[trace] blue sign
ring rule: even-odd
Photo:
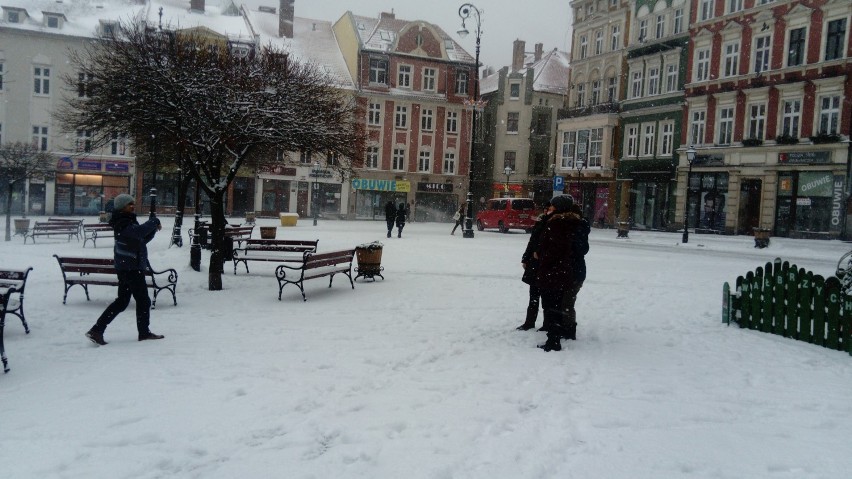
[[[564,191],[564,177],[560,176],[554,176],[553,179],[553,191]]]

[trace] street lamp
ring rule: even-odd
[[[688,207],[689,185],[693,163],[696,155],[696,150],[691,144],[686,151],[686,158],[689,166],[685,184],[684,203],[684,220],[683,224],[684,230],[682,239],[682,243],[688,243]]]
[[[158,141],[155,134],[151,134],[152,144],[153,168],[152,181],[152,185],[150,189],[150,218],[154,218],[156,215],[157,189],[156,190],[157,174]]]
[[[581,187],[581,171],[585,166],[583,159],[580,158],[575,161],[575,167],[578,173],[577,178],[577,190],[578,198],[576,199],[576,203],[581,206],[583,198]]]
[[[481,32],[481,27],[480,10],[470,3],[463,3],[459,9],[458,13],[462,21],[462,28],[457,32],[460,37],[464,38],[469,32],[466,27],[465,23],[468,19],[472,19],[476,21],[475,38],[475,57],[474,90],[471,129],[470,160],[469,183],[467,196],[467,200],[465,224],[463,231],[463,238],[474,238],[473,225],[473,195],[472,191],[475,179],[475,156],[477,112],[476,107],[479,103],[479,61]]]
[[[317,226],[318,212],[317,200],[318,192],[318,185],[317,180],[319,176],[320,166],[319,161],[314,161],[312,175],[310,175],[314,177],[312,201],[313,226]]]
[[[507,165],[504,169],[504,173],[506,176],[506,182],[504,186],[504,193],[506,197],[509,197],[509,183],[510,175],[514,173],[514,171],[508,166]]]

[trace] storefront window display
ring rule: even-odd
[[[840,192],[842,197],[844,181],[842,176],[836,176],[830,171],[814,171],[800,172],[795,171],[780,173],[776,211],[776,234],[780,236],[787,236],[794,232],[823,233],[840,233],[840,223],[837,219],[841,217],[842,212],[838,210],[840,203],[833,200],[836,192]]]
[[[267,179],[262,179],[263,185],[261,201],[261,216],[272,216],[277,217],[280,212],[289,212],[290,196],[290,181]]]
[[[703,173],[694,175],[690,182],[692,187],[695,178],[699,178],[698,190],[694,191],[690,188],[691,201],[689,206],[700,209],[695,213],[699,219],[696,228],[698,232],[719,233],[724,231],[727,212],[728,178],[728,173]]]
[[[119,194],[129,192],[130,177],[124,176],[116,176],[62,173],[56,175],[55,213],[62,215],[96,215],[107,208],[109,201]]]
[[[23,214],[24,196],[24,181],[17,181],[12,187],[11,213],[16,214]],[[9,185],[4,182],[0,182],[0,209],[4,214],[9,212],[7,201],[8,202]]]

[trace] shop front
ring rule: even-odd
[[[701,173],[693,173],[689,180],[689,224],[695,227],[695,233],[704,233],[721,234],[726,232],[726,223],[728,208],[728,192],[729,174],[725,172],[705,172]]]
[[[111,161],[86,159],[76,159],[68,157],[63,157],[58,161],[55,186],[54,207],[54,213],[58,215],[95,215],[107,208],[107,204],[119,194],[130,192],[130,162],[124,161],[115,162]],[[33,200],[31,196],[31,205]]]
[[[425,222],[447,222],[452,221],[453,214],[458,210],[460,199],[454,192],[453,183],[440,183],[418,182],[415,197],[415,204],[412,213],[416,221]]]
[[[610,183],[590,182],[577,182],[575,181],[565,186],[565,191],[573,197],[575,201],[581,208],[583,216],[592,224],[602,226],[607,224],[607,217],[609,205],[609,193]]]
[[[844,188],[844,177],[831,171],[783,171],[778,173],[778,188],[775,218],[775,235],[796,238],[839,238],[842,226],[842,219],[845,215]]]
[[[390,200],[396,205],[407,202],[408,194],[411,190],[411,185],[409,181],[401,180],[389,180],[358,178],[351,180],[351,187],[355,194],[354,210],[355,219],[385,220],[384,206]]]

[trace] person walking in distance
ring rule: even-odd
[[[397,238],[401,238],[401,233],[404,227],[406,222],[406,218],[405,205],[404,203],[400,203],[397,210],[396,215],[396,224],[398,232]]]
[[[575,305],[576,299],[586,277],[586,266],[584,258],[589,249],[588,237],[591,225],[581,216],[579,208],[575,207],[573,199],[569,194],[552,198],[551,202],[553,213],[544,225],[536,255],[539,261],[537,277],[537,285],[541,293],[541,299],[544,312],[544,323],[548,326],[547,341],[539,347],[547,352],[561,350],[561,338],[576,339],[576,318]]]
[[[387,228],[387,238],[391,238],[391,234],[396,218],[396,208],[393,201],[388,201],[385,206],[385,212]]]
[[[548,201],[545,205],[545,212],[539,217],[532,230],[531,235],[526,248],[522,256],[522,266],[524,270],[522,281],[529,285],[529,301],[527,309],[525,322],[520,326],[515,329],[525,331],[535,328],[535,324],[538,314],[541,293],[537,285],[537,275],[539,262],[535,255],[540,243],[540,239],[546,222],[553,213],[553,208]],[[540,331],[548,331],[550,325],[545,321]]]
[[[89,340],[98,345],[107,345],[103,335],[107,327],[117,315],[126,309],[132,295],[136,304],[136,320],[139,341],[163,339],[163,335],[154,334],[149,330],[151,301],[148,295],[145,273],[150,268],[146,244],[151,241],[161,226],[159,219],[154,216],[140,226],[135,213],[135,200],[130,194],[119,194],[114,201],[114,211],[109,222],[113,229],[115,237],[114,256],[115,267],[119,281],[117,297],[100,316],[95,324],[85,335]]]
[[[466,203],[462,202],[453,217],[455,220],[455,224],[451,232],[451,235],[454,235],[455,230],[465,222]]]

